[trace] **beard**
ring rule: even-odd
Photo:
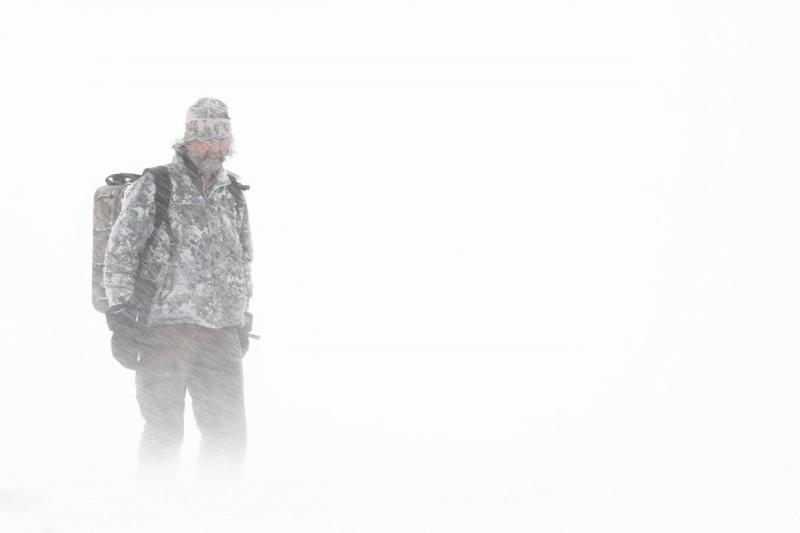
[[[208,175],[206,176],[215,175],[220,170],[225,159],[224,155],[217,153],[208,153],[197,163],[198,169],[202,175]],[[215,157],[219,159],[211,159],[211,157]]]

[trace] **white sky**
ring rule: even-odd
[[[526,531],[796,531],[799,460],[800,276],[798,156],[800,105],[798,10],[792,2],[447,2],[342,2],[33,2],[6,10],[0,25],[3,166],[6,184],[0,229],[3,244],[0,379],[0,531],[129,531],[103,521],[117,512],[99,487],[132,485],[139,420],[131,375],[111,360],[103,317],[90,307],[92,193],[106,175],[166,163],[189,104],[206,95],[228,103],[238,152],[226,165],[253,187],[248,193],[255,243],[253,310],[258,334],[245,367],[251,440],[246,481],[249,501],[241,531]],[[75,511],[74,486],[100,495],[83,515]],[[188,410],[185,476],[191,476],[196,433]],[[31,517],[66,516],[70,525]]]

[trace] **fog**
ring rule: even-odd
[[[567,532],[798,531],[800,320],[799,99],[797,8],[790,2],[560,2],[240,2],[36,2],[8,8],[0,26],[3,174],[0,370],[0,532],[125,532],[266,531],[281,532],[562,531]],[[112,359],[104,317],[91,307],[92,196],[107,175],[168,163],[189,106],[204,95],[228,104],[237,153],[225,165],[245,181],[254,239],[254,332],[260,334],[244,360],[249,442],[244,475],[238,487],[203,487],[194,480],[198,435],[189,407],[178,484],[144,490],[136,480],[136,448],[141,427],[132,374]]]

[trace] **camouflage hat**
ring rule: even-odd
[[[206,97],[199,100],[188,109],[186,120],[186,127],[184,137],[185,143],[195,140],[202,141],[232,139],[230,121],[226,106],[222,101]]]

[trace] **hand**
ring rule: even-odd
[[[138,360],[139,346],[136,338],[132,336],[122,334],[116,331],[112,333],[111,342],[111,349],[113,357],[124,367],[128,369],[135,370],[138,368],[139,364]]]
[[[124,303],[113,306],[106,311],[106,316],[108,327],[112,331],[111,348],[113,357],[124,367],[130,369],[136,369],[138,366],[138,356],[139,348],[138,344],[139,332],[139,327],[137,322],[135,309],[128,304]]]
[[[136,311],[132,305],[128,303],[120,303],[109,308],[105,311],[108,328],[113,332],[124,332],[137,328],[137,315]]]
[[[238,332],[241,349],[242,353],[242,358],[246,354],[249,348],[249,334],[252,329],[253,315],[247,311],[244,315],[244,324],[239,327]]]

